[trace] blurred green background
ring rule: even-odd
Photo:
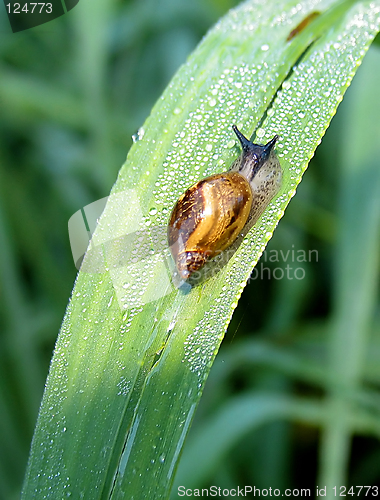
[[[216,458],[210,454],[209,470],[196,472],[197,464],[185,448],[183,459],[188,466],[179,471],[178,482],[198,487],[214,484],[225,487],[249,484],[262,488],[313,488],[327,478],[332,467],[348,485],[380,485],[380,392],[380,309],[379,305],[380,189],[380,107],[377,90],[380,76],[380,49],[374,44],[358,73],[284,217],[241,298],[208,381],[188,442],[196,439],[204,455],[209,451],[198,438],[201,432],[212,434],[212,424],[240,398],[260,396],[264,402],[289,395],[314,398],[330,409],[324,425],[308,426],[274,411],[258,426],[254,422]],[[0,499],[18,498],[51,355],[76,274],[69,243],[67,223],[73,213],[97,199],[107,196],[137,131],[174,73],[213,23],[238,1],[225,0],[128,0],[82,0],[70,13],[45,25],[13,35],[4,8],[0,16],[0,250]],[[224,432],[234,434],[235,421],[227,419]]]

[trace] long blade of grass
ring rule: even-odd
[[[92,240],[92,244],[79,274],[56,347],[31,451],[23,498],[47,497],[126,498],[164,498],[168,496],[183,444],[210,368],[239,297],[250,273],[276,226],[365,52],[379,28],[379,2],[299,2],[289,0],[274,4],[249,1],[232,11],[214,27],[171,82],[139,133],[141,139],[132,147]],[[234,122],[248,135],[256,131],[256,141],[263,142],[277,133],[282,137],[277,147],[284,173],[282,190],[226,266],[213,277],[185,293],[173,287],[167,267],[165,230],[169,213],[177,197],[196,179],[226,169],[238,153],[230,131]],[[136,254],[127,236],[140,231],[134,240],[152,238],[145,254]],[[288,41],[289,33],[316,9],[320,14]]]

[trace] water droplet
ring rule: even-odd
[[[132,135],[132,139],[134,143],[135,143],[143,139],[145,132],[144,128],[142,127],[140,127],[136,133]]]

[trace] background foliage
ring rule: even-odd
[[[359,402],[375,419],[380,409],[378,368],[380,313],[378,294],[379,261],[379,182],[378,169],[379,107],[377,96],[380,66],[379,49],[373,45],[283,219],[257,268],[259,276],[245,289],[209,379],[178,474],[179,483],[195,487],[211,484],[233,488],[238,484],[254,484],[259,487],[312,487],[325,481],[332,455],[340,454],[348,484],[376,484],[380,479],[379,427],[374,424],[370,435],[363,435],[351,420],[304,426],[291,419],[281,420],[285,413],[277,403],[284,394],[312,395],[326,400],[326,405],[335,404],[336,378],[349,381],[344,389],[350,393],[351,403],[342,413],[354,420]],[[131,143],[131,135],[136,131],[171,77],[209,27],[236,2],[218,1],[103,2],[98,0],[91,2],[91,16],[79,9],[45,26],[16,34],[10,33],[5,14],[0,17],[0,309],[1,341],[0,354],[0,498],[18,498],[35,421],[53,346],[76,274],[71,257],[66,222],[76,210],[108,194]],[[254,418],[241,433],[236,432],[237,420],[222,417],[253,397],[268,411],[256,425]],[[232,439],[215,455],[207,444],[221,430]],[[304,279],[296,279],[291,270],[285,279],[276,279],[287,266],[304,269]],[[317,250],[307,262],[292,260],[298,251]],[[201,449],[208,467],[203,470],[195,466]],[[369,167],[352,182],[352,171],[363,166]],[[355,367],[345,374],[345,366]]]

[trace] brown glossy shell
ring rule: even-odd
[[[206,262],[231,245],[237,237],[246,223],[252,206],[252,191],[248,180],[237,172],[231,171],[211,176],[200,181],[189,188],[178,200],[172,212],[169,224],[168,233],[169,244],[179,273],[185,280],[194,272],[200,269]]]
[[[275,135],[266,145],[255,144],[248,140],[234,124],[232,127],[241,145],[242,153],[235,161],[228,172],[211,176],[191,186],[178,201],[173,209],[169,223],[168,233],[169,245],[180,277],[185,281],[196,271],[200,270],[208,260],[223,252],[219,264],[226,262],[229,256],[224,250],[231,246],[232,253],[237,249],[246,234],[254,225],[280,188],[282,179],[282,168],[273,148],[279,136]]]

